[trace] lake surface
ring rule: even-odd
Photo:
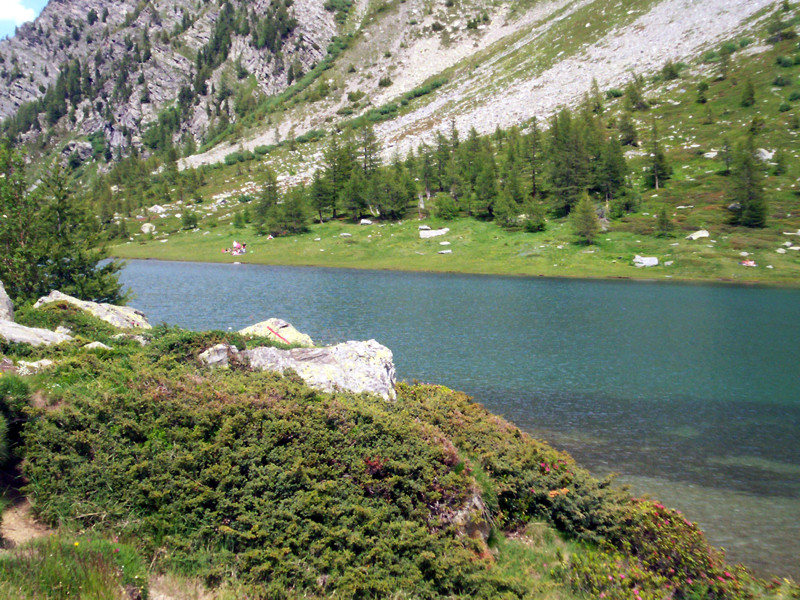
[[[193,329],[238,329],[273,316],[286,319],[319,343],[375,338],[393,350],[399,379],[440,383],[469,393],[493,412],[501,414],[525,430],[569,451],[578,461],[598,475],[614,472],[638,494],[649,494],[701,524],[715,544],[726,549],[731,560],[742,562],[762,574],[800,575],[800,290],[665,283],[542,279],[308,268],[131,261],[122,273],[122,281],[137,294],[131,305],[143,310],[153,324],[163,322]]]

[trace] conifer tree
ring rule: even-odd
[[[117,303],[124,302],[125,298],[117,275],[122,265],[114,260],[100,265],[107,255],[98,240],[99,224],[89,211],[87,204],[70,189],[65,174],[59,166],[54,166],[38,187],[32,190],[26,176],[24,158],[5,144],[0,144],[0,213],[4,218],[0,219],[0,279],[9,295],[16,300],[32,300],[55,289],[88,300]]]
[[[734,204],[739,206],[733,212],[733,216],[731,220],[733,224],[756,228],[765,226],[767,214],[767,204],[764,193],[763,184],[764,174],[756,154],[754,135],[749,135],[738,150],[732,171],[732,197]]]
[[[748,79],[745,83],[742,94],[741,103],[741,107],[752,107],[755,103],[755,88],[752,80]]]
[[[627,145],[632,146],[638,146],[639,142],[638,133],[629,111],[625,111],[620,118],[618,126],[620,137],[620,141],[623,146]]]
[[[612,137],[604,144],[601,159],[601,165],[599,170],[600,180],[600,190],[605,198],[607,208],[610,201],[615,198],[620,189],[624,186],[626,177],[628,173],[628,167],[623,154],[621,144],[618,139]]]
[[[587,244],[592,244],[599,233],[601,228],[600,222],[596,212],[594,204],[587,193],[584,192],[570,215],[570,219],[575,232],[580,242]]]
[[[550,179],[554,200],[553,210],[557,216],[566,216],[586,189],[588,182],[588,159],[581,134],[569,111],[565,109],[554,117],[551,123],[549,149],[550,165]]]
[[[319,169],[314,174],[310,190],[310,205],[317,213],[320,223],[323,223],[323,213],[331,209],[333,204],[333,196],[329,182],[326,178],[322,176]]]
[[[651,132],[651,144],[650,163],[647,169],[646,181],[648,186],[656,190],[660,189],[666,181],[670,178],[672,170],[667,161],[660,144],[659,135],[655,118],[653,118]]]
[[[531,180],[531,198],[535,198],[538,192],[537,183],[538,176],[541,170],[541,159],[540,155],[541,151],[541,140],[537,119],[535,116],[532,122],[531,131],[525,140],[524,148]]]

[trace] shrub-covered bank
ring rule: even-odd
[[[234,363],[228,370],[210,370],[196,358],[201,351],[221,341],[242,345],[250,343],[237,334],[218,332],[194,333],[163,327],[148,332],[149,344],[115,338],[91,318],[58,305],[19,313],[18,321],[68,325],[80,342],[28,353],[27,359],[50,357],[57,365],[33,377],[0,376],[3,414],[22,441],[12,443],[11,454],[22,460],[23,488],[41,519],[63,532],[122,542],[156,572],[202,578],[211,588],[235,588],[239,598],[329,598],[725,598],[800,597],[798,589],[785,583],[772,590],[740,568],[730,567],[693,524],[661,505],[637,499],[591,476],[569,457],[532,438],[463,395],[439,386],[399,384],[397,401],[387,402],[368,395],[316,393],[296,377],[252,372]],[[532,558],[546,543],[529,532],[541,525],[563,540],[547,562]],[[0,586],[23,576],[6,557],[0,557]],[[85,340],[102,338],[113,349],[88,352],[80,347]],[[517,552],[531,558],[524,569],[511,568],[509,556]],[[1,350],[12,359],[19,358],[20,348],[6,344]],[[103,566],[113,576],[115,566]]]

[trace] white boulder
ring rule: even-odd
[[[268,347],[263,347],[247,350],[241,353],[253,369],[283,373],[288,370],[293,370],[312,388],[326,392],[331,392],[338,389],[359,393],[365,392],[374,394],[388,400],[397,397],[394,387],[396,376],[391,350],[374,340],[367,341],[350,341],[333,346],[320,348],[301,348],[286,350]]]
[[[277,342],[284,343],[290,345],[297,345],[307,347],[313,347],[314,345],[312,338],[306,334],[300,332],[289,323],[281,319],[276,318],[272,318],[267,320],[245,328],[239,331],[239,334],[257,337],[265,337]]]
[[[450,231],[449,228],[441,228],[443,229],[431,230],[432,229],[424,230],[420,229],[419,234],[421,239],[427,239],[447,234]]]
[[[0,337],[9,342],[27,344],[34,346],[59,344],[73,339],[71,336],[54,332],[50,330],[39,328],[28,327],[6,320],[0,320]]]
[[[658,266],[659,262],[658,258],[654,257],[645,257],[638,255],[636,255],[633,260],[635,267],[649,267]]]
[[[84,349],[89,350],[112,350],[111,347],[98,341],[94,341],[83,346]]]
[[[711,236],[707,230],[699,230],[687,236],[686,235],[686,239],[693,240],[697,240],[703,238],[707,238]]]
[[[34,309],[50,303],[65,302],[81,309],[115,327],[125,329],[130,328],[151,329],[151,326],[142,312],[134,308],[81,300],[54,290],[48,296],[40,298],[34,305]]]

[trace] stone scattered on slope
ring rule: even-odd
[[[0,319],[4,320],[13,321],[14,317],[14,310],[12,301],[7,294],[1,280],[0,283]]]
[[[429,230],[424,230],[420,229],[419,233],[420,239],[427,239],[447,234],[450,231],[449,228],[441,228],[443,229]]]
[[[240,330],[239,334],[260,337],[265,337],[277,342],[308,347],[314,346],[313,340],[306,334],[300,332],[289,323],[281,319],[275,318],[271,318],[267,320],[245,328]]]
[[[300,348],[288,350],[266,347],[251,349],[241,353],[253,369],[282,372],[293,370],[311,387],[320,391],[331,392],[338,389],[359,393],[365,392],[375,394],[388,400],[396,397],[394,386],[396,377],[392,351],[374,340],[367,341],[350,341],[333,346],[320,348]]]
[[[91,350],[96,350],[100,349],[105,350],[112,350],[111,347],[98,341],[94,341],[83,346],[84,349]]]
[[[699,230],[687,236],[686,235],[686,239],[693,240],[697,240],[703,238],[707,238],[711,236],[707,230]]]
[[[44,359],[32,362],[24,361],[19,361],[17,373],[22,376],[35,374],[40,372],[55,365],[54,361],[47,359]]]
[[[120,339],[118,340],[129,339],[135,341],[142,346],[147,346],[149,342],[143,335],[120,333],[113,336],[114,339]]]
[[[638,255],[636,255],[633,260],[635,267],[650,267],[657,266],[659,263],[658,258],[654,257],[645,257]]]
[[[48,296],[41,298],[35,303],[34,308],[39,308],[46,304],[58,302],[66,302],[79,308],[117,328],[128,329],[128,328],[151,329],[151,326],[142,312],[131,307],[117,306],[106,303],[99,303],[81,300],[54,290]]]
[[[0,337],[9,342],[27,344],[34,346],[57,344],[73,340],[71,336],[40,328],[27,327],[7,320],[0,320]]]

